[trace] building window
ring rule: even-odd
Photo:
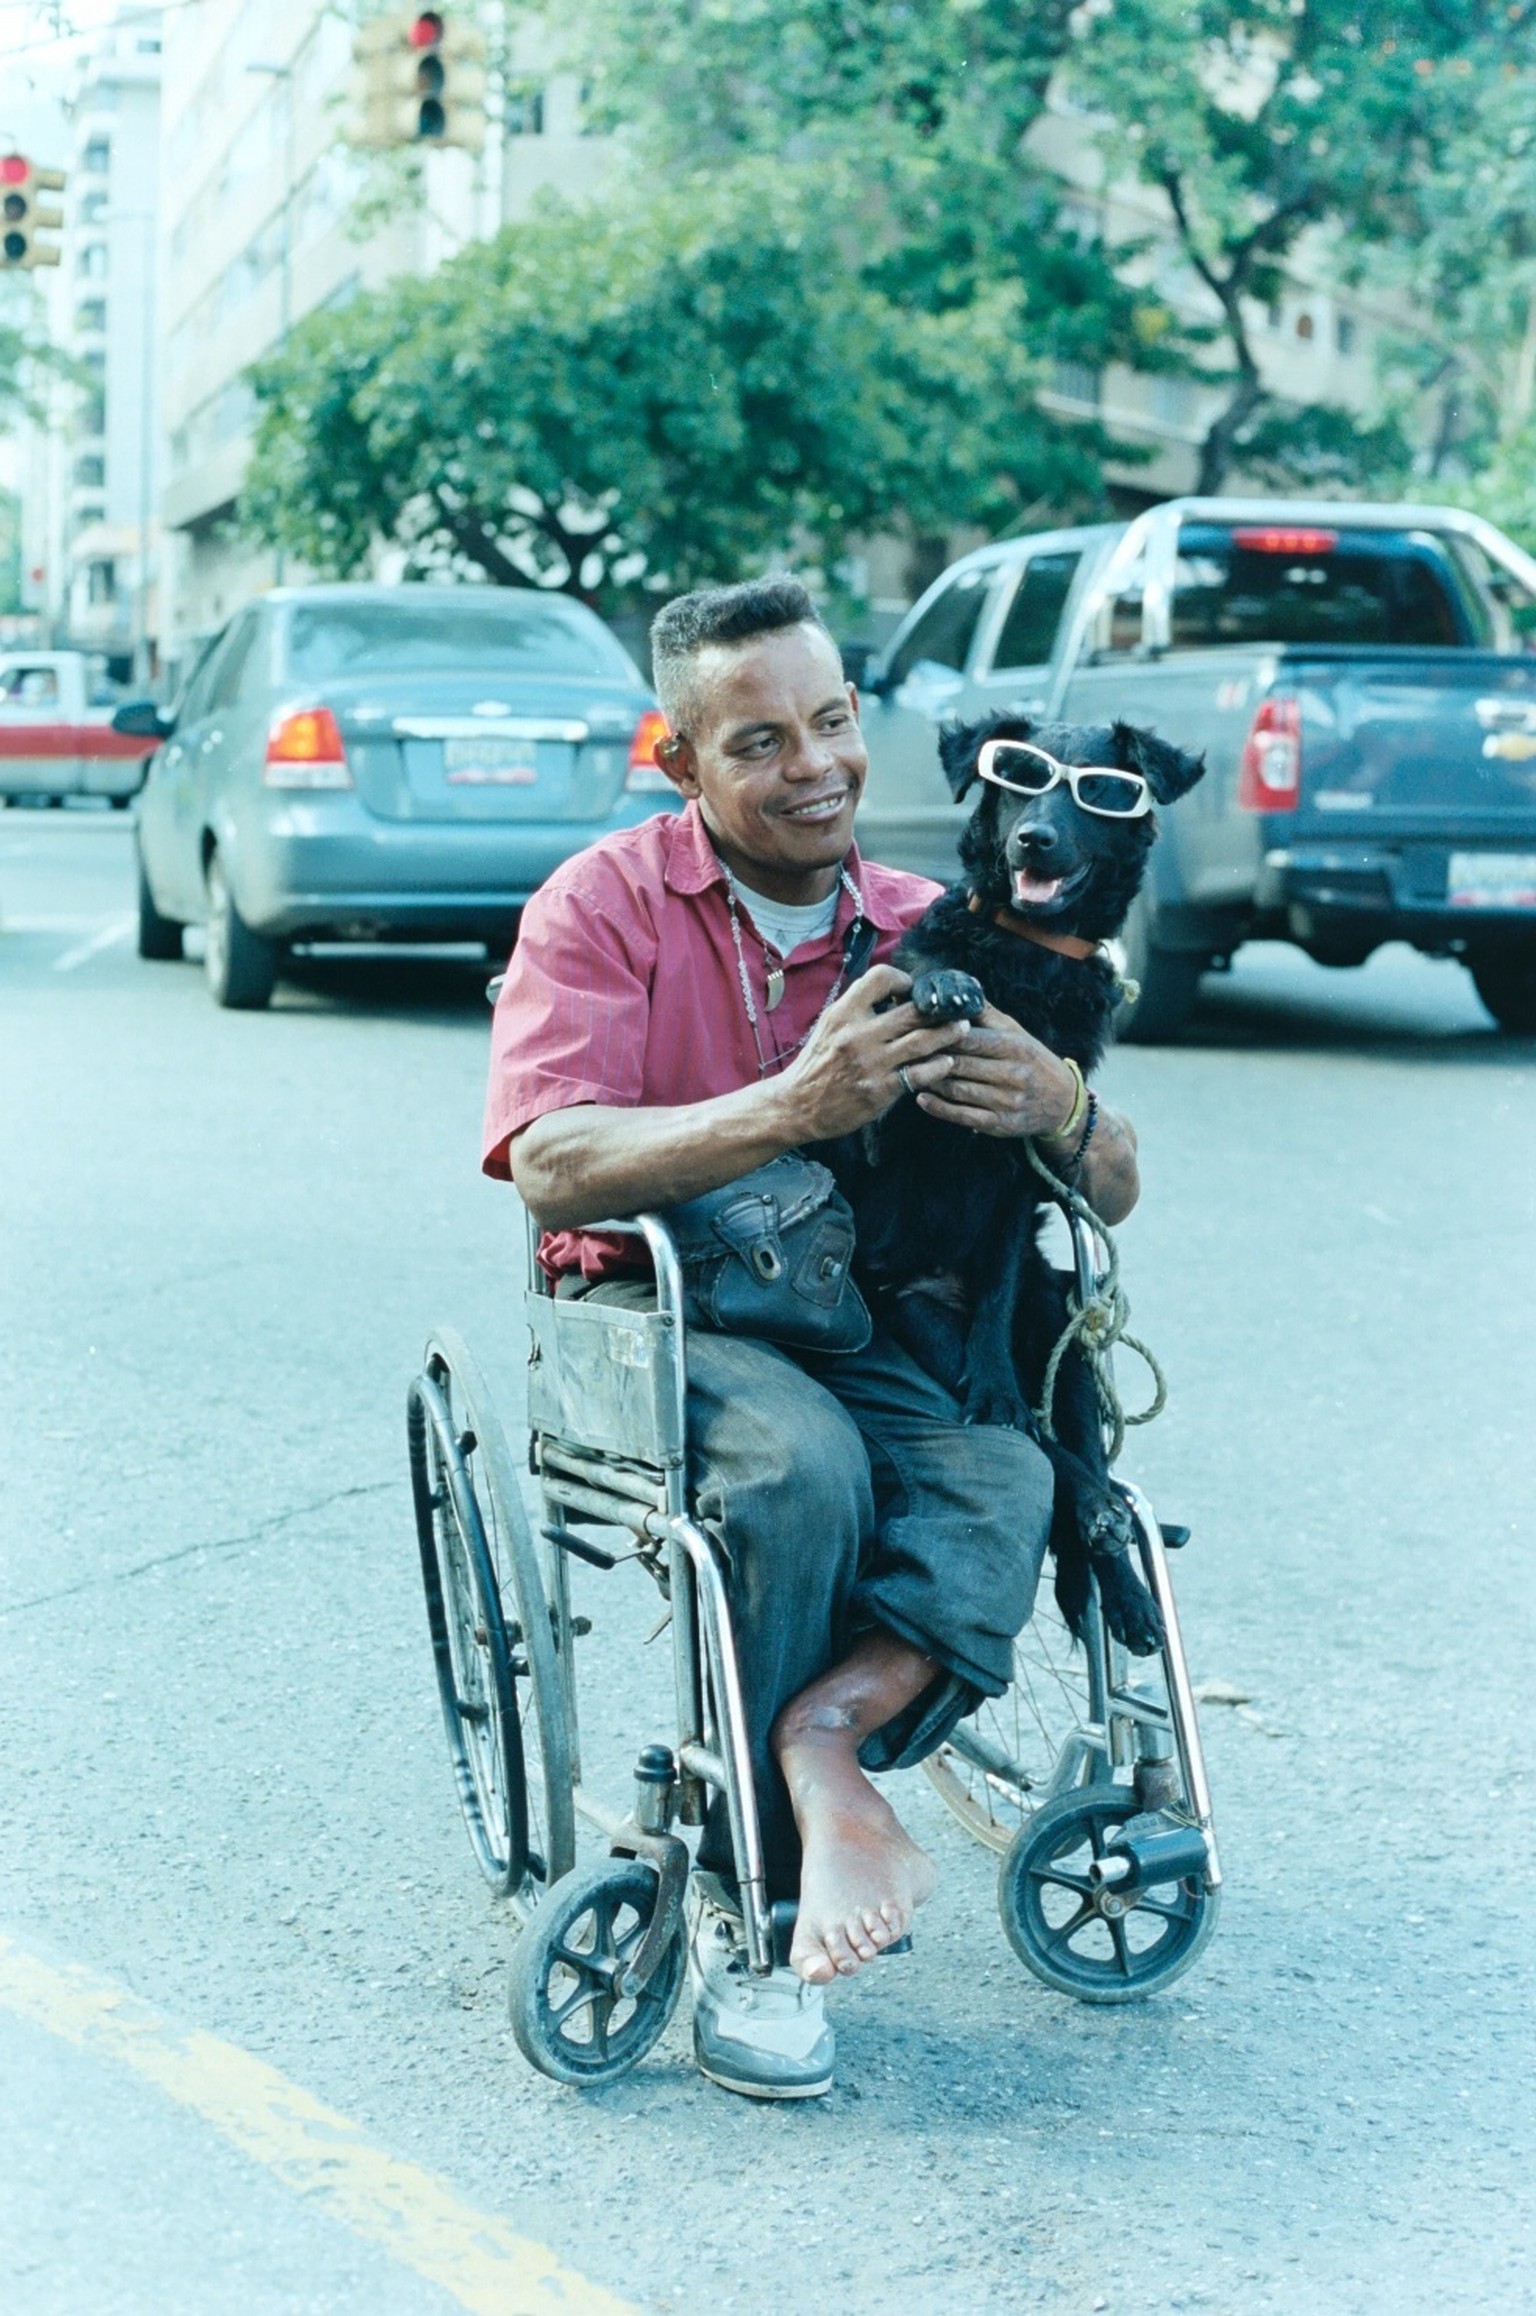
[[[115,562],[110,558],[89,563],[87,577],[87,601],[92,604],[111,604],[117,600],[117,584]]]
[[[1295,333],[1298,339],[1310,341],[1314,338],[1315,332],[1314,319],[1310,312],[1305,311],[1298,315],[1295,326]]]
[[[85,454],[75,461],[74,478],[76,486],[86,488],[102,488],[105,481],[105,460],[100,454]]]
[[[1353,354],[1357,349],[1359,338],[1358,325],[1354,317],[1341,313],[1335,318],[1335,339],[1338,352],[1346,356]]]
[[[87,143],[83,151],[79,165],[84,172],[104,175],[110,166],[111,150],[110,139],[94,135]]]
[[[74,525],[77,530],[82,530],[91,525],[105,521],[105,504],[99,500],[79,502],[73,510]]]
[[[107,249],[104,241],[82,244],[77,253],[76,270],[79,278],[89,280],[104,280],[107,274]]]
[[[505,131],[508,136],[544,134],[545,126],[544,94],[542,88],[509,85],[506,94]]]
[[[1058,360],[1052,364],[1051,380],[1053,392],[1062,399],[1096,410],[1100,404],[1102,385],[1102,372],[1089,365],[1072,361]]]
[[[109,195],[103,191],[91,191],[82,196],[78,212],[78,222],[83,225],[102,222],[106,218],[109,205]]]
[[[75,311],[75,330],[84,333],[100,333],[106,330],[106,304],[104,299],[92,299],[81,302]]]
[[[1175,428],[1194,424],[1197,396],[1197,389],[1193,381],[1183,376],[1159,373],[1152,380],[1151,397],[1153,416],[1161,423]]]

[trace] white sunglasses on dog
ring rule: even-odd
[[[1018,794],[1037,798],[1063,782],[1068,785],[1075,804],[1092,815],[1116,819],[1140,818],[1152,810],[1153,798],[1149,783],[1139,774],[1116,768],[1067,766],[1034,744],[995,738],[981,745],[977,760],[977,774],[983,781]]]

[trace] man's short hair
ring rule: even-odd
[[[731,585],[706,588],[673,598],[658,612],[651,625],[653,680],[660,704],[674,734],[687,728],[694,663],[702,651],[711,646],[740,644],[799,625],[811,624],[830,636],[806,586],[790,574],[776,574]]]

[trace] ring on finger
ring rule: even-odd
[[[907,1065],[899,1065],[896,1073],[900,1084],[904,1092],[909,1096],[914,1096],[916,1091],[911,1082]]]

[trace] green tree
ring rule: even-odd
[[[261,415],[240,513],[247,528],[329,573],[362,571],[381,542],[406,546],[414,568],[474,570],[500,582],[561,586],[611,610],[633,595],[732,574],[794,541],[827,562],[851,534],[896,521],[941,528],[972,509],[998,521],[1040,497],[1092,490],[1097,460],[1080,438],[1042,433],[1035,404],[1040,372],[1020,323],[1018,288],[1000,283],[961,307],[910,315],[849,265],[832,201],[808,207],[799,181],[753,164],[708,195],[683,187],[648,207],[552,208],[440,269],[306,319],[283,352],[253,374]]]
[[[1148,369],[1186,366],[1189,350],[1161,298],[1125,275],[1130,250],[1105,248],[1028,141],[1075,34],[1077,0],[797,0],[655,0],[639,13],[624,0],[590,0],[580,22],[595,114],[674,185],[764,165],[804,186],[804,202],[838,218],[845,263],[920,335],[927,317],[995,316],[1006,299],[1021,353],[1044,382],[1054,361],[1099,370],[1118,358]],[[947,525],[1014,521],[1101,505],[1103,455],[1137,456],[1093,427],[1034,408],[1025,419],[984,381],[970,428],[1001,447],[1014,467],[1023,448],[1038,466],[1038,489],[951,503]]]
[[[1280,295],[1283,266],[1308,232],[1377,248],[1417,233],[1423,196],[1454,166],[1456,119],[1441,93],[1452,82],[1481,101],[1518,49],[1536,12],[1525,0],[1299,0],[1091,0],[1082,37],[1065,69],[1071,89],[1106,116],[1103,146],[1112,167],[1130,157],[1140,174],[1164,193],[1183,254],[1213,300],[1228,361],[1217,370],[1232,389],[1202,443],[1198,489],[1217,491],[1262,420],[1280,415],[1262,377],[1253,341],[1257,316]]]
[[[1435,75],[1452,163],[1417,186],[1414,230],[1388,258],[1389,273],[1416,322],[1389,349],[1388,362],[1405,406],[1418,406],[1427,447],[1426,470],[1436,483],[1519,500],[1530,523],[1536,491],[1531,459],[1536,426],[1536,66],[1483,56],[1476,74],[1457,69]]]

